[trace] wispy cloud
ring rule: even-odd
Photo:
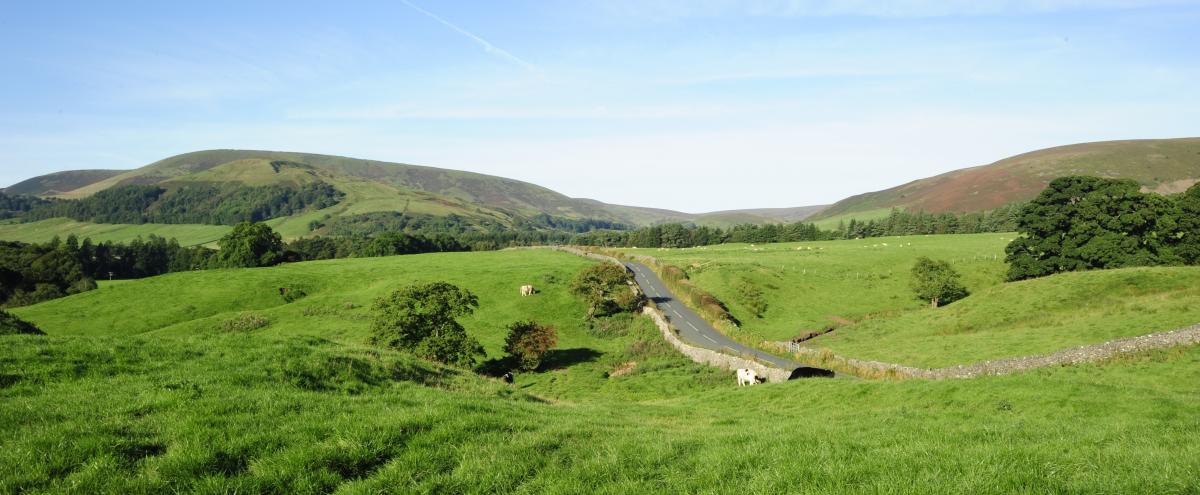
[[[604,4],[610,11],[623,15],[656,20],[668,20],[677,18],[726,16],[731,14],[758,17],[809,17],[854,16],[894,18],[918,18],[952,16],[977,16],[1001,14],[1038,14],[1071,11],[1118,10],[1189,4],[1189,0],[897,0],[875,1],[851,0],[615,0]]]
[[[492,54],[516,64],[532,72],[541,72],[538,67],[524,60],[480,37],[460,27],[437,15],[414,4],[407,0],[400,0],[402,3],[416,11],[433,19],[443,25],[479,44],[487,53]]]

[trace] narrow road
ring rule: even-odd
[[[800,364],[733,341],[717,330],[675,297],[656,274],[643,264],[634,262],[623,262],[635,275],[635,280],[645,293],[669,319],[678,332],[680,338],[689,344],[725,353],[752,355],[761,361],[777,368],[792,370],[803,367]]]

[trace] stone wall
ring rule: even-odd
[[[1101,361],[1115,356],[1182,345],[1200,344],[1200,324],[1176,330],[1120,339],[1098,344],[1071,348],[1048,354],[993,360],[967,365],[930,369],[905,366],[897,364],[824,355],[819,351],[789,342],[778,342],[780,346],[797,354],[830,359],[850,369],[903,378],[946,379],[974,378],[979,376],[1004,375],[1044,367],[1070,365]]]
[[[764,365],[754,360],[722,353],[708,349],[690,345],[682,341],[675,333],[667,319],[657,308],[645,307],[642,312],[653,320],[665,339],[677,350],[695,362],[732,370],[743,368],[755,370],[758,375],[766,378],[769,382],[776,383],[787,381],[790,377],[793,370],[785,370]]]

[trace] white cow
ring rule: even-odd
[[[756,371],[751,369],[738,369],[736,370],[738,385],[741,386],[753,385],[758,383],[758,377]]]
[[[520,291],[522,296],[528,296],[533,295],[535,291],[534,286],[530,285],[522,285]]]

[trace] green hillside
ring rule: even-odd
[[[1143,268],[1069,273],[990,287],[943,308],[916,310],[892,317],[870,319],[835,331],[807,342],[808,347],[830,349],[837,354],[922,367],[943,367],[1001,358],[1049,353],[1070,347],[1102,343],[1110,340],[1178,329],[1200,323],[1200,267],[1172,267],[1168,268]]]
[[[1148,190],[1166,193],[1181,192],[1200,179],[1200,138],[1111,141],[1076,144],[1039,150],[1007,158],[988,165],[958,170],[884,190],[857,195],[838,202],[817,214],[815,218],[820,219],[893,208],[898,208],[931,212],[965,212],[989,210],[1003,205],[1032,199],[1054,178],[1070,175],[1085,175],[1136,180]]]
[[[28,179],[3,189],[3,193],[16,195],[53,196],[78,189],[110,178],[126,172],[122,170],[74,170],[53,173]]]
[[[15,311],[43,328],[50,336],[0,336],[0,465],[21,467],[0,471],[0,492],[493,493],[625,493],[738,492],[795,493],[946,492],[1187,493],[1200,477],[1199,414],[1200,346],[1150,352],[1102,363],[962,381],[797,380],[784,384],[737,388],[731,374],[689,363],[665,346],[644,318],[613,318],[592,329],[583,323],[584,304],[566,292],[567,281],[588,261],[554,251],[504,251],[404,256],[291,264],[274,268],[180,273],[118,284]],[[561,352],[547,371],[519,374],[513,386],[366,345],[367,302],[395,286],[422,280],[449,280],[479,294],[480,310],[463,323],[495,356],[502,338],[499,329],[514,318],[532,318],[558,326]],[[268,318],[268,327],[245,332],[222,331],[219,323],[248,311]],[[310,296],[286,305],[275,290],[280,286],[303,287]],[[516,288],[527,282],[543,292],[523,299]],[[1091,287],[1122,295],[1119,282]],[[1131,316],[1119,308],[1109,318]]]
[[[155,235],[166,238],[176,238],[181,245],[188,246],[213,243],[229,231],[232,227],[219,225],[177,224],[100,224],[88,222],[81,222],[65,218],[55,218],[46,220],[24,223],[0,223],[0,240],[20,241],[30,243],[42,243],[57,237],[64,239],[73,233],[81,239],[90,238],[95,242],[127,242],[135,238]]]
[[[1015,234],[961,234],[952,235],[888,237],[853,240],[768,244],[728,244],[681,249],[622,249],[628,253],[654,256],[661,261],[683,268],[694,282],[727,304],[732,314],[741,321],[741,331],[757,340],[787,340],[805,332],[819,329],[839,321],[854,321],[872,315],[920,309],[925,303],[914,298],[909,287],[910,270],[917,257],[924,256],[947,260],[964,275],[964,281],[970,290],[977,291],[1002,283],[1005,275],[1004,248]],[[758,289],[767,307],[761,318],[757,317],[744,296],[747,284]]]

